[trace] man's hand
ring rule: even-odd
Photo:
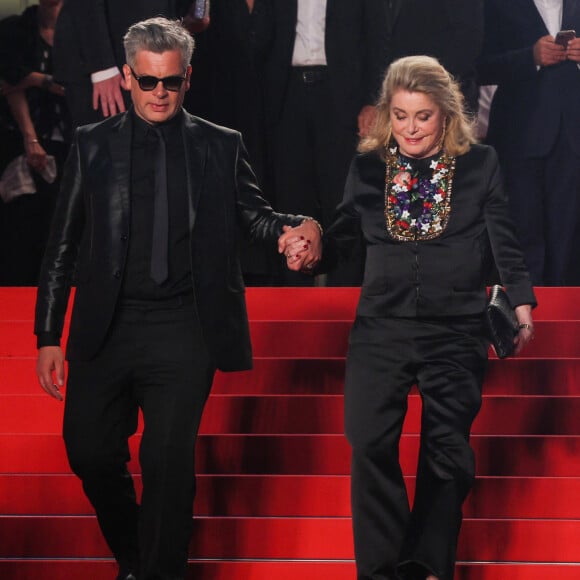
[[[59,389],[64,386],[64,380],[65,376],[64,367],[64,358],[62,350],[59,346],[46,346],[39,349],[37,361],[36,371],[41,387],[50,395],[58,400],[62,401],[63,397]]]
[[[322,251],[321,236],[321,232],[320,228],[314,220],[304,220],[302,224],[293,228],[289,226],[283,226],[284,233],[280,237],[278,241],[278,251],[286,257],[287,265],[290,270],[310,272],[317,265],[321,258]]]
[[[533,48],[534,61],[537,66],[544,67],[555,65],[566,60],[567,56],[566,50],[562,45],[554,43],[554,37],[547,35],[540,38],[535,44]]]
[[[567,43],[566,52],[567,59],[575,62],[580,64],[580,38],[576,37]]]
[[[359,113],[358,118],[358,123],[359,137],[366,137],[369,133],[372,126],[376,118],[377,114],[376,108],[372,105],[365,105]]]
[[[126,111],[122,93],[122,89],[127,89],[122,75],[118,74],[105,80],[93,83],[93,109],[98,110],[100,105],[103,116],[107,117]]]

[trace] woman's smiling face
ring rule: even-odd
[[[390,107],[390,117],[392,129],[392,134],[398,145],[401,153],[409,157],[418,158],[428,157],[440,150],[444,127],[444,117],[440,107],[425,93],[408,91],[400,89],[393,94]]]

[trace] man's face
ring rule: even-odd
[[[138,77],[156,77],[160,79],[168,77],[186,77],[178,91],[167,90],[162,82],[158,82],[153,90],[148,91],[141,89],[129,66],[125,63],[123,70],[126,84],[131,93],[132,100],[136,114],[150,124],[156,124],[164,122],[175,116],[182,106],[185,93],[189,88],[190,84],[191,66],[183,71],[181,52],[177,50],[155,53],[145,50],[137,52],[133,72]]]

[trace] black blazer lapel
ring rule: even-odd
[[[537,30],[542,30],[541,34],[545,35],[549,34],[546,24],[543,19],[534,1],[535,0],[526,0],[522,3],[521,10],[523,14],[527,14],[529,18],[531,23],[535,26]],[[517,14],[520,9],[517,6],[514,6],[513,9]]]
[[[207,156],[207,141],[203,139],[202,130],[196,122],[194,117],[184,111],[184,119],[183,132],[186,163],[187,187],[189,202],[189,208],[190,226],[193,227],[195,221],[199,199],[202,193],[202,186],[204,179]]]
[[[388,21],[388,30],[390,34],[395,26],[398,19],[401,8],[401,4],[403,0],[388,0],[387,3],[389,16]]]
[[[128,221],[130,204],[130,186],[131,152],[132,124],[130,113],[126,113],[120,120],[117,130],[110,133],[109,138],[109,148],[111,157],[112,171],[112,181],[114,188],[111,194],[119,196],[123,213],[124,221]]]
[[[562,25],[562,29],[573,29],[577,26],[580,21],[580,3],[576,0],[564,0],[563,2]],[[580,34],[580,30],[576,30],[577,37]]]
[[[326,11],[326,21],[328,21],[329,17],[331,17],[335,9],[336,4],[338,0],[327,0]]]

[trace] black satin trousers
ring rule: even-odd
[[[358,580],[424,580],[429,573],[441,580],[452,580],[462,513],[461,506],[473,483],[475,475],[474,455],[469,442],[471,424],[479,411],[489,343],[485,336],[482,316],[432,319],[376,318],[357,317],[350,335],[345,386],[345,431],[352,448],[351,495],[357,576]],[[416,384],[422,400],[420,444],[414,501],[410,506],[399,460],[399,446],[409,391]]]

